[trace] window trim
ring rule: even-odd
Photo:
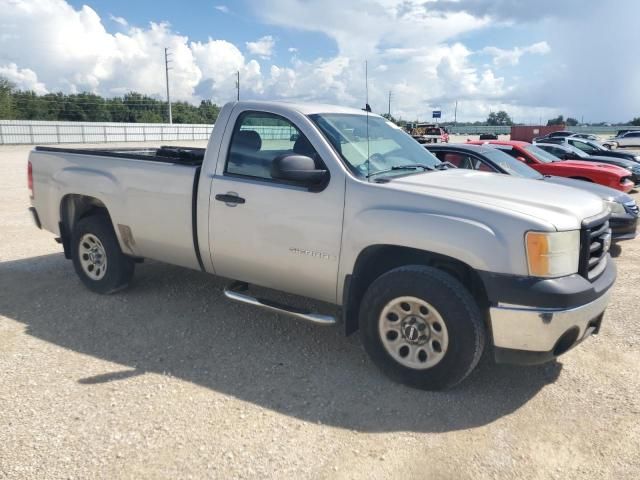
[[[225,156],[224,164],[222,174],[223,176],[228,177],[248,180],[274,185],[282,185],[292,187],[296,187],[301,190],[318,193],[326,189],[331,180],[331,172],[322,158],[308,138],[294,122],[282,115],[266,111],[256,110],[245,110],[238,115],[235,121]],[[314,149],[317,159],[328,173],[328,177],[326,181],[319,185],[310,187],[298,182],[250,175],[228,171],[228,166],[234,137],[240,130],[242,120],[251,114],[256,114],[272,116],[283,120],[292,126],[297,130],[298,134],[304,136]]]

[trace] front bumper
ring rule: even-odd
[[[610,289],[615,280],[616,270],[614,262],[608,257],[605,271],[592,283],[577,274],[555,279],[540,279],[490,274],[482,275],[491,305],[489,309],[489,319],[495,353],[496,362],[530,364],[544,363],[569,350],[591,335],[598,333],[604,313],[609,301]]]

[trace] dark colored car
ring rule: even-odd
[[[615,165],[626,169],[631,172],[633,181],[635,185],[640,185],[640,163],[622,158],[602,156],[596,156],[590,155],[579,149],[568,144],[563,145],[550,143],[538,143],[535,145],[562,160],[579,160],[603,163]]]
[[[609,206],[611,210],[610,224],[612,229],[612,240],[618,241],[636,238],[636,230],[640,211],[634,199],[626,193],[596,184],[562,177],[544,176],[520,161],[497,149],[486,145],[457,144],[445,145],[434,144],[425,147],[441,160],[448,162],[458,167],[482,171],[500,173],[541,180],[585,190],[600,196]]]
[[[563,137],[561,138],[552,138],[543,140],[539,140],[533,143],[543,142],[548,143],[567,144],[581,150],[590,155],[599,156],[603,156],[615,158],[622,158],[638,162],[640,162],[640,155],[630,152],[625,152],[617,150],[610,150],[598,142],[593,141],[580,138],[570,137]]]

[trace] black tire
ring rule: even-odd
[[[452,387],[463,380],[473,371],[482,355],[485,344],[485,329],[480,311],[473,297],[463,285],[449,274],[431,267],[412,265],[394,269],[382,275],[370,285],[363,298],[359,317],[361,337],[365,349],[376,365],[391,379],[415,388],[426,390],[440,390]],[[441,360],[430,368],[424,369],[416,369],[405,366],[391,356],[383,344],[379,327],[380,317],[386,305],[400,297],[415,297],[426,302],[435,308],[445,324],[448,335],[448,345]]]
[[[123,254],[121,250],[110,220],[106,214],[96,214],[80,219],[76,224],[72,233],[71,246],[72,260],[76,272],[85,286],[92,291],[101,294],[111,294],[127,287],[134,273],[135,263],[133,259]],[[82,250],[81,241],[88,234],[98,239],[103,248],[107,263],[103,276],[99,279],[92,278],[85,270],[81,261]]]

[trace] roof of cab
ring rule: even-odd
[[[241,101],[239,102],[234,102],[246,109],[275,108],[286,108],[295,110],[305,115],[324,113],[339,113],[364,115],[367,113],[360,109],[324,104],[305,103],[282,101]],[[370,115],[379,116],[371,112]]]

